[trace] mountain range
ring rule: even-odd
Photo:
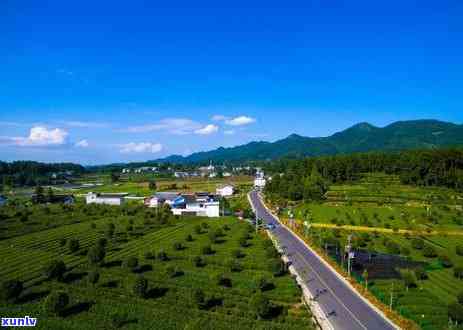
[[[221,147],[214,150],[194,153],[187,156],[173,155],[156,161],[184,164],[193,163],[205,163],[211,161],[216,163],[229,162],[233,163],[263,160],[271,160],[283,157],[296,157],[329,155],[373,151],[394,151],[408,149],[426,149],[449,146],[463,146],[463,125],[435,120],[414,120],[412,121],[398,121],[384,127],[377,127],[365,122],[356,125],[327,137],[306,137],[295,134],[274,142],[259,141],[228,148]]]

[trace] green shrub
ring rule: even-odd
[[[245,236],[241,237],[240,236],[239,242],[240,246],[244,247],[248,247],[249,246],[248,242],[247,237],[243,237]]]
[[[161,261],[168,261],[169,259],[167,254],[164,250],[160,250],[157,255],[157,259]]]
[[[426,245],[423,250],[423,256],[427,257],[428,258],[433,258],[437,256],[437,254],[435,250],[432,246],[428,245]]]
[[[446,255],[440,255],[439,258],[439,260],[443,267],[448,268],[452,267],[453,265],[453,263],[451,259]]]
[[[18,299],[20,295],[23,290],[23,284],[21,281],[17,280],[7,280],[3,282],[2,282],[0,295],[3,301],[14,301]]]
[[[66,238],[61,238],[59,241],[59,245],[62,247],[66,245],[67,241]]]
[[[185,247],[179,242],[174,242],[173,245],[174,250],[181,250]]]
[[[193,293],[193,300],[196,305],[199,309],[204,309],[207,307],[207,303],[206,298],[204,292],[200,289],[196,289]]]
[[[196,266],[194,267],[204,267],[206,264],[204,260],[204,259],[199,256],[195,256],[192,260],[194,265]]]
[[[228,277],[222,274],[218,274],[216,279],[217,283],[217,285],[229,288],[232,287],[232,280]]]
[[[138,265],[138,258],[131,256],[132,257],[128,257],[124,262],[124,267],[131,270],[131,271],[135,271],[137,269]]]
[[[68,248],[71,253],[74,253],[78,251],[80,246],[79,241],[80,240],[75,239],[71,239],[68,244]]]
[[[130,321],[129,320],[127,313],[115,313],[111,315],[111,323],[114,328],[120,328]]]
[[[463,256],[463,245],[457,245],[455,251],[456,249],[456,254],[460,256]]]
[[[415,275],[418,280],[424,280],[428,279],[428,275],[426,271],[423,267],[419,267],[415,269]]]
[[[103,238],[99,238],[96,243],[97,246],[106,247],[107,243],[107,239]]]
[[[242,271],[242,267],[240,263],[235,260],[230,260],[228,263],[229,267],[231,272],[240,272]]]
[[[148,281],[142,276],[140,276],[136,278],[136,279],[133,286],[133,293],[137,296],[141,298],[146,298],[148,290]]]
[[[271,282],[270,282],[264,277],[260,277],[259,279],[258,277],[257,284],[256,282],[258,290],[262,291],[266,291],[269,290],[273,286]]]
[[[166,273],[168,277],[173,278],[183,275],[183,271],[178,268],[179,267],[168,266],[166,269]]]
[[[189,234],[185,237],[185,241],[189,242],[193,241],[193,238],[191,234]]]
[[[106,253],[103,245],[99,244],[95,246],[94,246],[89,249],[87,253],[87,257],[89,261],[89,263],[93,265],[97,265],[103,262]]]
[[[404,283],[404,285],[407,289],[411,287],[415,287],[417,286],[416,281],[417,283],[417,279],[415,274],[413,271],[406,269],[402,269],[404,270],[400,270],[400,274],[402,279]]]
[[[62,280],[65,272],[66,270],[66,266],[64,262],[60,260],[52,260],[45,266],[43,271],[46,278],[46,279],[50,280],[53,279]]]
[[[144,258],[148,260],[156,259],[155,258],[155,254],[153,252],[149,251],[148,251],[144,253]]]
[[[271,312],[271,307],[272,307],[269,301],[265,296],[260,293],[255,293],[251,298],[249,302],[250,308],[255,314],[259,319],[264,319],[269,317]]]
[[[285,272],[285,263],[280,259],[275,259],[270,262],[270,270],[274,276],[282,276]]]
[[[237,258],[237,259],[245,257],[244,256],[244,255],[240,249],[235,249],[231,251],[231,255],[233,258]]]
[[[460,291],[457,295],[457,301],[461,304],[463,305],[463,291]]]
[[[463,266],[458,266],[454,267],[454,276],[459,279],[463,279]]]
[[[89,283],[94,285],[95,284],[99,281],[100,276],[99,272],[95,271],[92,271],[88,273],[88,281]]]
[[[69,297],[67,293],[63,291],[57,291],[49,294],[46,298],[43,303],[43,305],[45,312],[49,315],[60,315],[64,310],[67,306],[69,302]]]
[[[417,238],[413,238],[411,242],[412,247],[415,249],[420,250],[424,248],[424,241],[421,239]]]
[[[463,322],[463,305],[460,304],[456,302],[452,303],[448,306],[448,315],[450,319],[454,322],[461,323]]]
[[[201,247],[201,253],[205,255],[209,255],[213,254],[213,251],[210,245],[206,245]]]
[[[195,233],[197,234],[201,234],[202,232],[201,226],[200,225],[196,225],[194,228]]]

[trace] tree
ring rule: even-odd
[[[454,276],[459,279],[463,279],[463,266],[458,266],[454,267]]]
[[[271,310],[271,306],[269,301],[264,295],[259,292],[252,296],[249,302],[250,308],[255,314],[259,319],[267,318],[270,316]]]
[[[112,183],[118,182],[120,178],[120,176],[116,171],[112,171],[114,172],[111,172],[110,177]]]
[[[437,254],[435,250],[432,246],[428,245],[426,245],[423,250],[423,256],[427,257],[428,258],[433,258],[437,256]]]
[[[415,249],[420,250],[424,248],[424,243],[422,239],[417,238],[413,238],[411,242],[412,247]]]
[[[92,271],[88,273],[88,281],[89,283],[94,285],[95,284],[99,281],[100,275],[97,271]]]
[[[51,260],[44,268],[44,274],[45,276],[48,280],[53,279],[62,280],[63,277],[66,270],[66,266],[64,262],[60,260]]]
[[[191,234],[189,234],[185,237],[185,241],[189,242],[193,241],[193,238]]]
[[[67,293],[63,291],[57,291],[49,294],[45,300],[43,305],[46,313],[50,315],[60,315],[64,310],[67,306],[69,302],[69,297]]]
[[[260,291],[264,291],[268,290],[272,288],[273,284],[270,282],[264,277],[259,277],[257,281],[257,287]]]
[[[209,255],[213,254],[213,251],[210,245],[206,245],[201,247],[201,253],[205,255]]]
[[[155,181],[150,181],[149,184],[149,190],[154,191],[157,189],[157,185]]]
[[[88,261],[89,259],[90,264],[95,265],[101,264],[103,262],[106,253],[103,245],[99,244],[97,244],[89,249],[87,253]]]
[[[228,277],[222,274],[218,274],[220,275],[217,275],[217,283],[220,287],[221,286],[229,288],[232,287],[232,280]]]
[[[416,287],[416,284],[417,280],[414,272],[410,270],[406,269],[402,269],[404,270],[400,270],[400,273],[405,286],[407,290],[407,292],[410,287]]]
[[[138,258],[131,256],[132,257],[128,257],[124,262],[124,267],[128,269],[129,269],[134,272],[137,269],[138,265]]]
[[[193,293],[193,300],[199,309],[204,309],[207,307],[207,303],[204,292],[200,289],[196,289]]]
[[[286,270],[285,263],[280,259],[275,259],[270,262],[270,270],[273,274],[275,276],[280,276],[284,274]]]
[[[448,315],[451,320],[458,323],[462,323],[463,321],[463,305],[456,302],[452,303],[448,306]]]
[[[199,256],[195,256],[192,260],[194,265],[196,266],[194,267],[204,267],[206,265],[204,259]]]
[[[70,252],[70,253],[74,253],[78,251],[80,246],[79,241],[78,239],[71,239],[68,244],[68,248]]]
[[[7,280],[3,282],[2,282],[0,295],[1,295],[2,300],[6,302],[11,301],[15,301],[20,295],[23,290],[23,282],[22,282],[18,280]]]
[[[49,202],[53,202],[54,198],[54,193],[52,188],[50,186],[47,191],[47,195],[46,200]]]
[[[303,189],[303,196],[305,200],[319,200],[323,199],[325,194],[327,190],[327,186],[324,180],[320,174],[316,165],[313,164],[311,174],[304,180]]]
[[[133,286],[133,291],[135,295],[141,298],[146,298],[148,290],[148,281],[142,276],[140,276],[136,278],[136,279]]]

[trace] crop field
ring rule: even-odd
[[[320,203],[302,203],[291,208],[296,220],[295,228],[301,235],[307,237],[312,244],[319,247],[335,262],[347,269],[342,253],[350,235],[356,255],[353,266],[353,272],[358,281],[364,285],[367,276],[369,290],[387,306],[391,304],[396,311],[405,317],[411,319],[423,329],[445,329],[448,325],[447,306],[457,300],[457,295],[463,291],[463,277],[457,274],[463,266],[463,252],[457,253],[457,246],[463,247],[463,218],[461,194],[448,189],[411,187],[400,184],[396,177],[380,174],[367,176],[360,181],[351,185],[335,186],[331,187],[324,202]],[[404,270],[412,270],[411,280],[405,280]],[[309,230],[302,225],[305,220],[314,225]],[[282,210],[281,215],[287,219],[287,210]]]
[[[38,327],[42,329],[230,329],[311,329],[310,313],[301,302],[301,293],[294,280],[286,273],[275,270],[275,265],[280,265],[279,256],[264,233],[256,233],[247,224],[232,217],[212,219],[189,217],[172,218],[166,210],[153,211],[140,207],[74,206],[65,208],[52,205],[47,212],[44,206],[34,206],[27,210],[29,219],[21,223],[21,213],[13,205],[1,210],[2,222],[11,225],[18,224],[18,228],[11,232],[3,230],[0,242],[0,256],[2,263],[0,270],[0,281],[21,280],[25,288],[15,301],[1,302],[0,307],[1,315],[10,317],[27,315],[38,318]],[[57,315],[50,315],[44,307],[49,295],[62,289],[69,295],[69,304]],[[61,278],[50,279],[43,268],[55,259],[65,262],[66,270]],[[106,240],[104,261],[97,264],[89,264],[88,253],[102,239]],[[262,295],[270,302],[266,315],[258,314],[253,306],[253,296]],[[148,284],[147,293],[140,297],[133,288],[142,277]],[[31,223],[44,221],[48,220],[53,226],[41,226]],[[91,282],[90,276],[96,272],[100,275],[95,284]],[[78,240],[78,248],[71,250],[72,240]],[[21,226],[31,226],[29,230],[20,230]]]

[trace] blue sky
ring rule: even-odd
[[[396,120],[431,118],[463,123],[463,1],[458,1],[284,1],[234,1],[226,6],[217,1],[149,2],[80,1],[73,4],[67,1],[0,1],[0,160],[28,159],[53,162],[68,161],[90,164],[154,159],[172,154],[183,154],[225,146],[232,146],[255,140],[275,140],[293,133],[309,136],[326,136],[363,120],[382,127]]]

